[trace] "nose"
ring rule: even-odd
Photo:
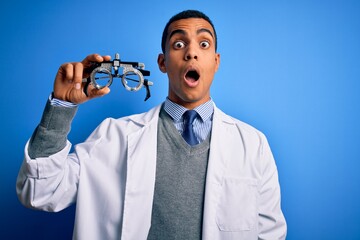
[[[185,60],[188,61],[192,59],[193,59],[197,60],[198,58],[198,56],[196,48],[194,45],[195,44],[189,44],[187,48],[187,50],[185,54]]]

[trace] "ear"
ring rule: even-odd
[[[165,73],[167,72],[166,69],[165,62],[165,58],[164,53],[163,55],[162,53],[158,55],[158,58],[157,62],[158,60],[158,65],[161,72]]]
[[[220,55],[221,54],[217,53],[215,55],[215,66],[216,64],[215,69],[215,71],[216,73],[218,69],[220,64]]]

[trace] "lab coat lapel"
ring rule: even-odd
[[[128,135],[128,140],[127,173],[127,177],[124,204],[123,220],[122,235],[121,239],[146,239],[151,223],[152,204],[154,191],[156,164],[157,136],[157,125],[160,106],[148,112],[140,118],[136,116],[132,119],[136,124],[143,125],[140,129]]]

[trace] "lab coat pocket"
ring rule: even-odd
[[[257,180],[249,178],[225,178],[222,185],[222,189],[216,216],[216,221],[218,226],[221,231],[244,231],[255,230],[257,227],[258,216],[257,205],[258,194],[257,185]]]

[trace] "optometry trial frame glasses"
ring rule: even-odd
[[[114,60],[110,61],[106,61],[99,63],[94,62],[89,69],[90,75],[88,78],[85,78],[81,81],[86,83],[84,87],[84,92],[87,97],[88,95],[88,88],[89,84],[93,85],[97,89],[101,89],[109,86],[113,83],[113,78],[121,78],[122,85],[129,91],[136,91],[140,90],[144,85],[146,89],[146,96],[144,101],[148,100],[151,97],[149,85],[150,87],[154,83],[144,78],[144,76],[150,76],[150,71],[145,70],[145,64],[138,62],[129,62],[121,61],[118,53],[116,53]],[[122,68],[122,72],[118,71]]]

